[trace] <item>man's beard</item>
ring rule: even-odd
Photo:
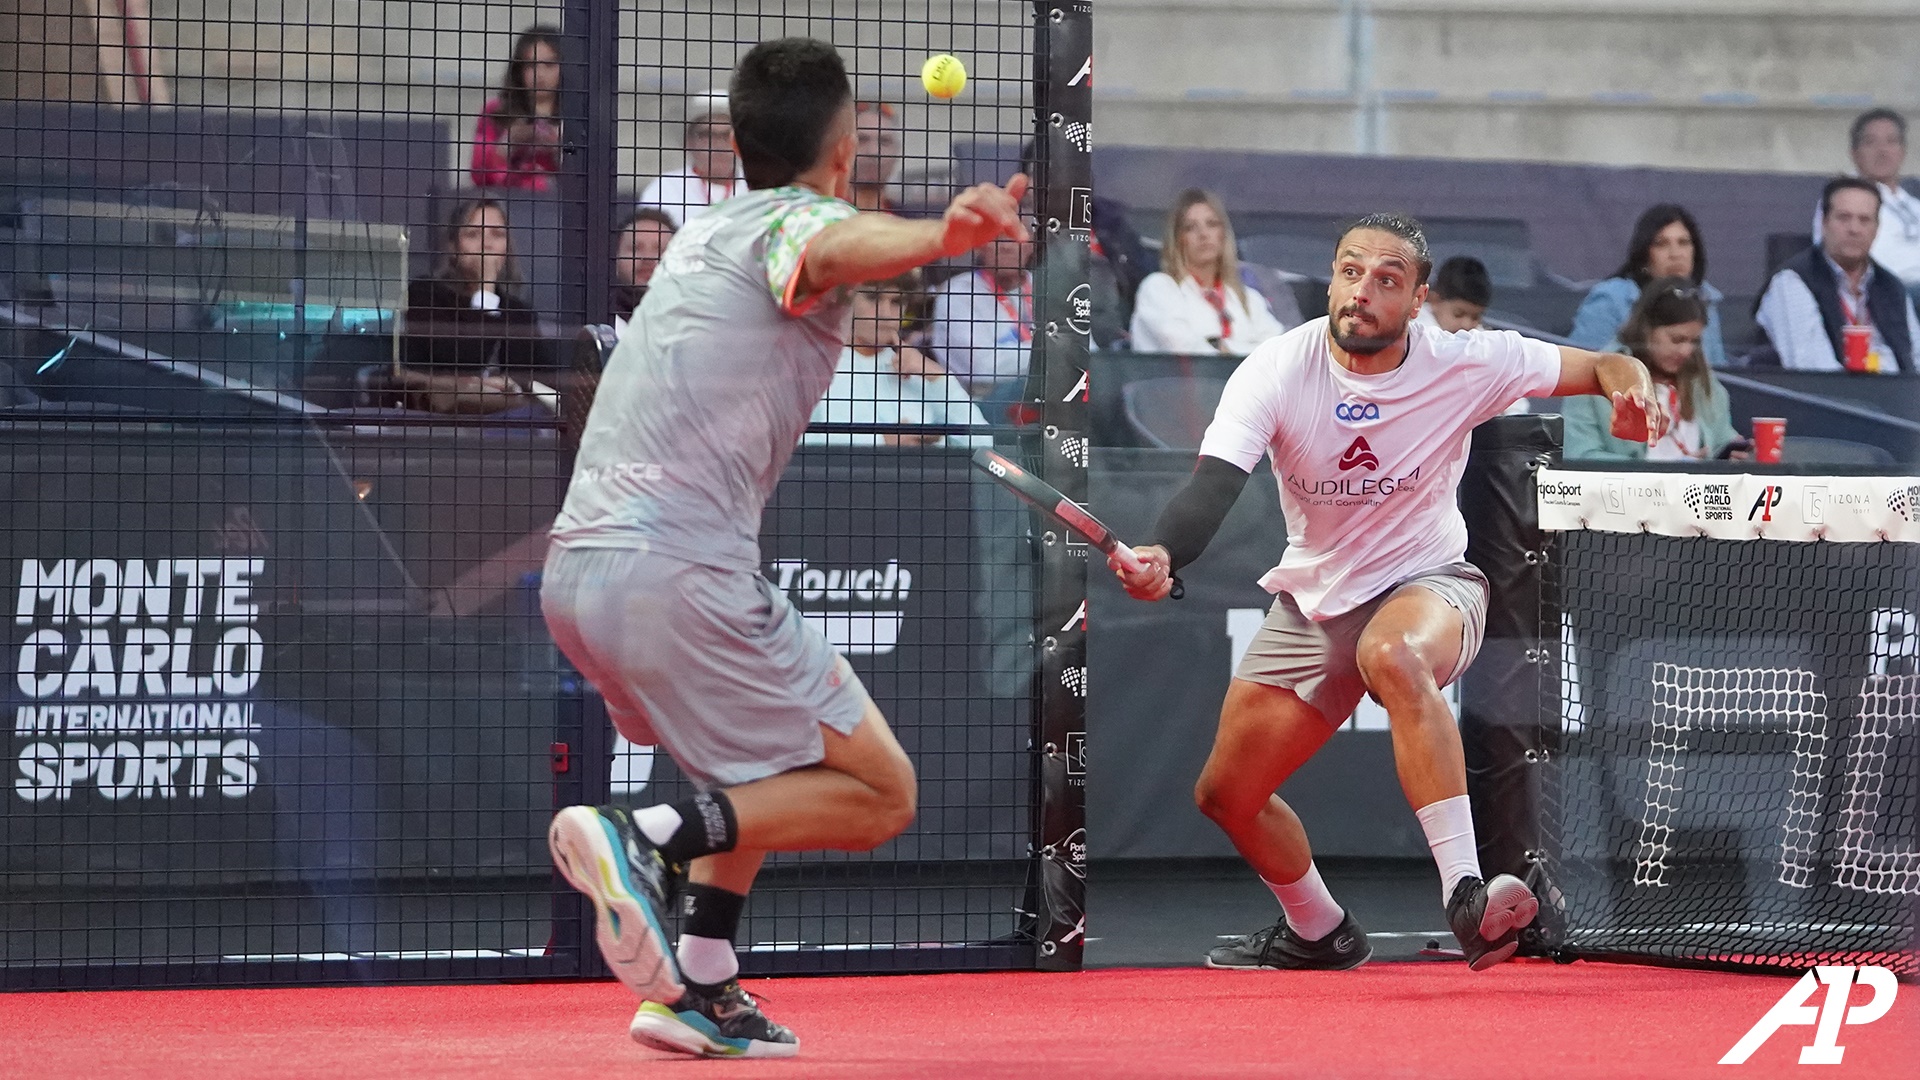
[[[1344,332],[1340,329],[1342,321],[1349,317],[1363,314],[1357,310],[1349,309],[1332,318],[1333,342],[1347,354],[1359,356],[1374,356],[1390,348],[1398,342],[1406,331],[1406,324],[1404,320],[1387,333],[1374,315],[1366,314],[1366,319],[1373,319],[1374,332],[1365,334]],[[1363,321],[1358,325],[1367,325]]]

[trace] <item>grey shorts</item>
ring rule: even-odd
[[[1357,644],[1368,623],[1387,600],[1407,588],[1431,590],[1464,616],[1458,662],[1439,684],[1448,685],[1467,669],[1480,649],[1484,635],[1488,588],[1484,574],[1470,563],[1460,562],[1438,567],[1405,580],[1350,611],[1318,623],[1302,614],[1290,594],[1280,592],[1235,672],[1236,678],[1292,690],[1333,725],[1343,725],[1368,691],[1356,664]]]
[[[824,752],[822,724],[849,735],[863,719],[870,699],[854,673],[823,636],[761,574],[719,569],[634,549],[556,548],[548,555],[541,590],[542,610],[557,645],[604,697],[616,726],[632,743],[662,745],[692,781],[703,788],[732,786],[821,762]]]

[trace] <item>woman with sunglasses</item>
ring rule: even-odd
[[[1727,365],[1718,307],[1723,295],[1704,280],[1707,262],[1699,224],[1685,208],[1674,204],[1659,204],[1642,213],[1634,227],[1627,257],[1614,275],[1596,284],[1580,306],[1568,339],[1574,346],[1598,350],[1617,337],[1644,288],[1654,278],[1683,278],[1698,291],[1707,315],[1699,346],[1711,368]]]
[[[1611,402],[1602,396],[1565,397],[1562,406],[1566,460],[1693,460],[1723,456],[1745,458],[1747,446],[1731,425],[1728,395],[1710,369],[1701,346],[1709,318],[1709,308],[1690,278],[1666,277],[1648,281],[1616,338],[1604,351],[1633,355],[1647,366],[1656,396],[1672,421],[1663,436],[1653,444],[1615,438],[1610,434]]]

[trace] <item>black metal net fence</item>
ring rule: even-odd
[[[1878,965],[1911,975],[1915,970],[1915,902],[1920,893],[1920,675],[1916,669],[1920,552],[1912,543],[1718,539],[1579,529],[1554,533],[1546,555],[1544,793],[1549,835],[1543,856],[1550,901],[1543,911],[1553,944],[1576,954],[1791,971],[1819,964]]]
[[[666,243],[744,185],[728,139],[727,74],[753,42],[792,34],[833,41],[848,64],[857,97],[856,205],[935,216],[959,187],[1034,169],[1033,222],[1044,241],[1068,202],[1049,160],[1090,135],[1043,101],[1061,11],[1017,2],[469,3],[109,1],[79,10],[30,0],[0,18],[0,313],[0,562],[15,589],[6,705],[11,780],[0,797],[0,984],[83,985],[567,976],[597,971],[580,903],[552,873],[543,832],[556,805],[605,799],[639,805],[678,796],[686,783],[664,754],[616,738],[595,695],[553,646],[539,612],[540,573],[595,373],[635,319]],[[1031,965],[1079,855],[1037,841],[1044,801],[1059,802],[1072,741],[1044,727],[1039,683],[1075,699],[1079,637],[1065,626],[1082,565],[967,467],[967,450],[988,443],[1084,471],[1085,444],[1061,412],[1077,374],[1048,285],[1084,275],[1084,256],[1047,244],[998,246],[856,295],[851,344],[763,522],[763,573],[856,667],[920,771],[920,816],[911,831],[872,854],[778,857],[765,870],[740,934],[748,972]],[[929,97],[919,71],[931,54],[954,54],[969,72],[958,98]]]

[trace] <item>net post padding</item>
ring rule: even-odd
[[[1069,498],[1084,505],[1088,486],[1087,392],[1090,315],[1075,306],[1088,303],[1088,250],[1091,237],[1091,3],[1082,1],[1035,4],[1035,177],[1036,239],[1043,247],[1035,290],[1036,303],[1032,386],[1039,388],[1042,431],[1039,475]],[[1087,671],[1086,664],[1086,586],[1091,548],[1050,530],[1043,539],[1038,639],[1040,646],[1039,776],[1037,965],[1044,970],[1079,970],[1084,963],[1086,871],[1085,792]]]
[[[1562,420],[1556,415],[1499,416],[1477,428],[1460,489],[1460,505],[1468,527],[1467,558],[1488,576],[1489,596],[1484,642],[1476,661],[1460,679],[1460,725],[1481,866],[1484,874],[1507,873],[1537,882],[1546,840],[1543,829],[1540,768],[1551,748],[1552,717],[1543,706],[1547,650],[1541,631],[1543,535],[1539,527],[1535,493],[1536,469],[1559,459]],[[1535,934],[1523,943],[1529,951],[1540,951]]]

